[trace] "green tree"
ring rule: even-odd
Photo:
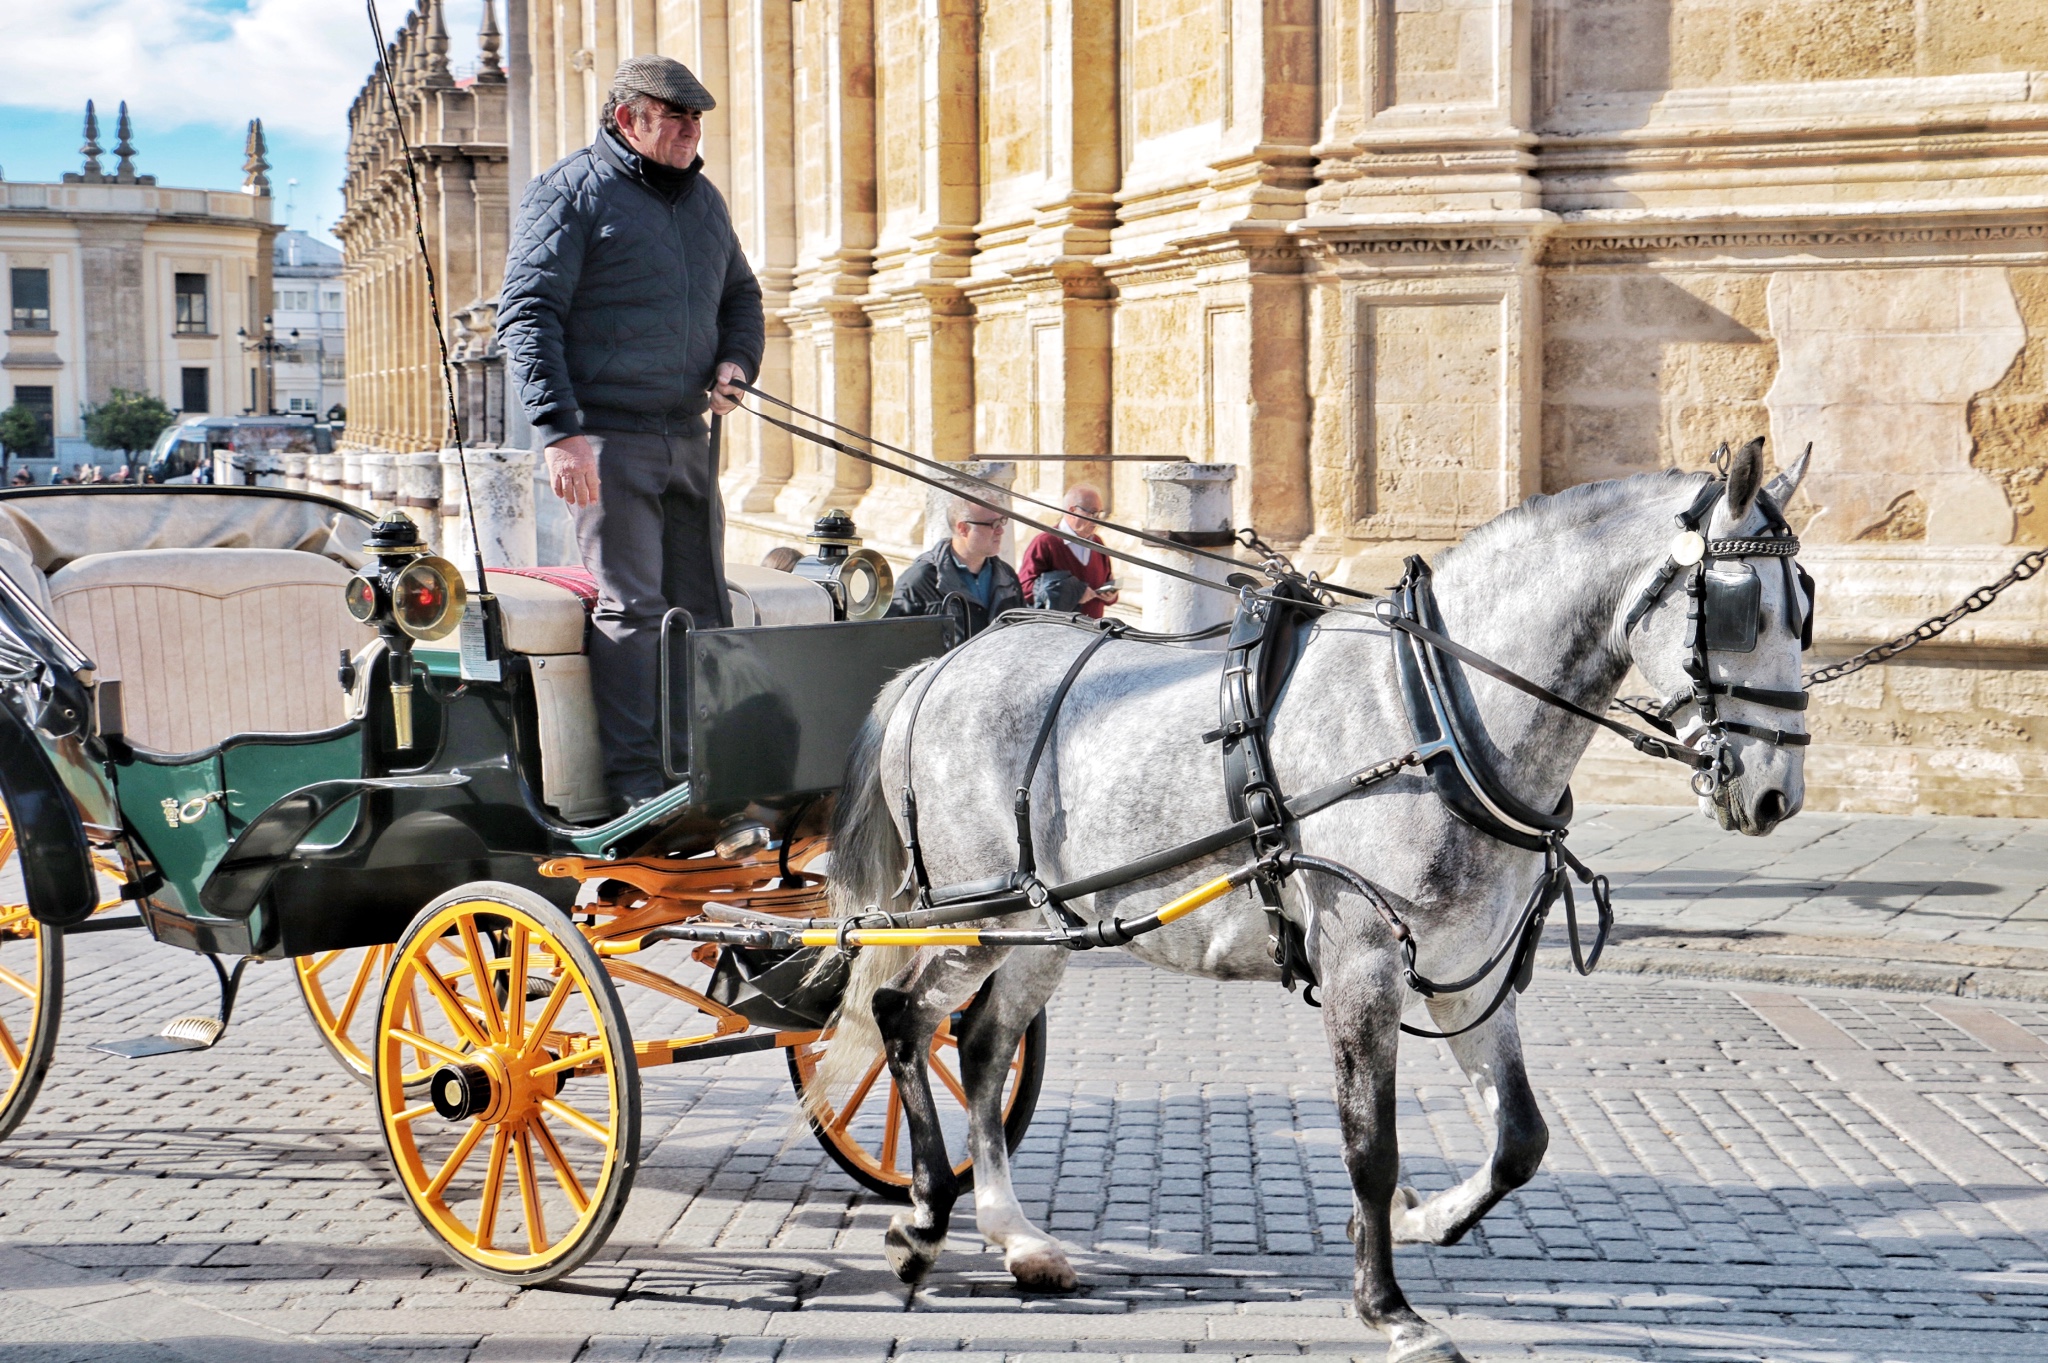
[[[153,396],[114,388],[106,401],[88,408],[84,417],[85,437],[95,447],[109,450],[118,449],[131,458],[137,450],[149,450],[163,430],[176,423],[176,416],[161,400]]]
[[[39,413],[34,409],[17,403],[0,412],[0,476],[4,476],[12,458],[18,455],[33,456],[43,449],[48,434]]]

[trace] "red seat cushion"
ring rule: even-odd
[[[537,579],[570,591],[580,599],[587,614],[594,608],[600,592],[593,573],[579,565],[492,568],[488,571],[493,574],[506,574]]]

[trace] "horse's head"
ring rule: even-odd
[[[1811,640],[1812,584],[1783,551],[1797,547],[1779,511],[1795,490],[1806,466],[1805,456],[1764,487],[1761,438],[1732,456],[1725,482],[1707,485],[1720,493],[1695,530],[1679,529],[1626,598],[1639,604],[1669,557],[1678,570],[1627,632],[1628,650],[1638,670],[1665,697],[1664,710],[1682,738],[1715,760],[1693,778],[1703,813],[1711,813],[1724,828],[1765,835],[1800,809],[1804,799],[1801,651]]]

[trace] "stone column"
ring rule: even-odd
[[[439,451],[401,453],[394,457],[394,506],[412,519],[436,552],[446,556],[440,517],[442,478]]]
[[[470,499],[474,502],[478,533],[486,567],[534,566],[537,552],[532,453],[524,450],[489,449],[461,452],[446,449],[438,455],[443,475],[441,508],[444,554],[465,567],[473,565],[474,553],[463,497],[463,469],[466,461]]]
[[[283,485],[287,490],[308,491],[308,461],[312,456],[307,453],[297,452],[287,452],[281,455],[283,470]]]
[[[307,490],[330,498],[341,499],[342,463],[343,457],[339,452],[308,454],[306,472]]]
[[[1146,527],[1156,533],[1181,533],[1197,539],[1199,547],[1214,548],[1231,530],[1232,496],[1236,465],[1173,463],[1148,467],[1145,474],[1148,496]],[[1234,596],[1228,592],[1212,590],[1149,570],[1140,570],[1144,579],[1143,627],[1152,632],[1187,632],[1229,620],[1234,608]],[[1206,580],[1222,583],[1230,569],[1212,560],[1147,546],[1144,556]],[[1204,646],[1221,649],[1223,641],[1218,639]]]
[[[366,507],[363,452],[347,451],[342,453],[341,462],[340,493],[343,500],[356,507]]]
[[[395,508],[396,461],[400,456],[388,452],[378,451],[363,454],[361,462],[364,486],[364,506],[380,519]]]

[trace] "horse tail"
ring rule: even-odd
[[[834,813],[828,893],[832,915],[838,919],[897,907],[907,865],[905,849],[892,815],[881,769],[881,752],[892,714],[915,682],[931,664],[906,669],[884,687],[856,739]],[[872,995],[907,965],[915,951],[900,947],[869,947],[852,954],[847,980],[826,1052],[803,1092],[805,1110],[823,1120],[834,1099],[847,1094],[881,1051],[882,1039],[872,1014]],[[813,976],[831,968],[839,956],[836,950],[823,953]]]

